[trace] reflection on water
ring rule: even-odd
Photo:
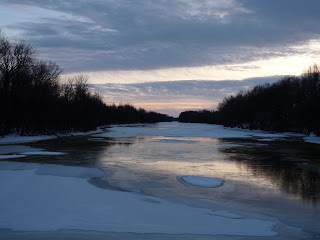
[[[283,193],[295,196],[307,203],[311,203],[316,208],[320,198],[320,178],[319,174],[320,164],[319,160],[320,158],[319,150],[318,146],[313,146],[311,149],[305,146],[307,144],[298,144],[295,142],[285,142],[271,143],[265,146],[233,148],[234,149],[223,148],[219,149],[228,156],[230,160],[235,162],[239,168],[251,173],[256,179],[267,179],[273,182],[273,185]]]

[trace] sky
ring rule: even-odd
[[[62,67],[64,76],[83,74],[88,76],[94,90],[99,91],[108,103],[131,103],[136,106],[171,114],[177,116],[182,110],[207,108],[215,109],[223,97],[251,87],[258,83],[272,82],[286,75],[300,75],[311,65],[320,63],[320,0],[270,0],[266,1],[248,0],[89,0],[0,0],[0,28],[11,39],[28,41],[36,47],[38,58],[53,60]]]

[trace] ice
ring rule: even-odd
[[[191,140],[175,139],[156,139],[150,142],[168,143],[195,143],[198,141]]]
[[[216,178],[212,178],[199,176],[184,176],[180,178],[182,179],[182,181],[191,185],[202,187],[213,188],[218,187],[222,185],[224,181],[220,179]]]
[[[32,151],[30,152],[23,152],[20,154],[29,155],[63,155],[67,153],[59,152],[41,151]]]
[[[1,161],[0,164],[0,171],[3,170],[30,170],[34,169],[39,165],[35,163],[31,163],[15,162]]]
[[[235,214],[225,211],[214,211],[212,214],[214,215],[228,218],[239,219],[243,218],[242,216]]]
[[[282,140],[278,138],[261,138],[256,140],[261,141],[267,141],[265,142],[271,141],[269,142],[273,141]]]
[[[25,152],[30,151],[40,151],[43,149],[30,147],[29,146],[19,145],[0,145],[0,154],[9,154]]]
[[[0,144],[11,144],[22,143],[33,142],[43,140],[47,140],[56,138],[56,136],[48,135],[30,136],[21,136],[14,134],[10,134],[12,135],[7,135],[3,137],[0,137]]]
[[[36,174],[41,175],[47,175],[65,177],[83,178],[98,177],[102,177],[106,174],[105,173],[104,171],[98,168],[74,167],[76,166],[64,166],[49,164],[41,164],[35,172]]]
[[[244,145],[236,144],[217,144],[217,146],[226,147],[241,147]]]
[[[124,192],[98,188],[90,184],[86,179],[70,177],[66,178],[59,176],[65,174],[69,176],[80,169],[61,166],[36,164],[37,170],[0,170],[0,187],[1,191],[0,204],[0,229],[10,229],[16,231],[55,231],[60,229],[69,230],[77,229],[88,231],[117,232],[146,233],[179,234],[239,235],[244,236],[274,236],[278,234],[274,229],[278,222],[254,218],[237,218],[229,213],[218,213],[206,208],[198,208],[156,197],[147,196],[140,193]],[[92,170],[82,170],[86,172]],[[40,172],[44,175],[36,174]]]
[[[279,133],[275,134],[257,130],[252,130],[236,128],[228,128],[221,125],[209,124],[182,123],[176,122],[171,122],[169,123],[162,123],[150,125],[144,125],[132,124],[120,126],[118,125],[114,125],[110,128],[108,128],[106,132],[94,135],[94,137],[106,138],[119,137],[128,137],[147,136],[151,136],[179,138],[183,137],[204,138],[248,138],[252,137],[269,138],[285,138],[291,136],[302,136],[304,135],[293,133]]]
[[[13,154],[11,155],[0,155],[0,160],[3,159],[8,159],[19,158],[26,157],[26,155],[21,155]]]
[[[304,137],[305,142],[311,143],[320,144],[320,137],[315,135],[316,134],[311,133],[313,134],[309,134],[311,135],[307,137]]]

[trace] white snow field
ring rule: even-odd
[[[201,187],[214,188],[218,187],[222,185],[224,181],[220,179],[216,178],[205,177],[199,176],[184,176],[180,178],[182,179],[181,180],[186,183],[192,185]]]
[[[247,236],[277,236],[276,228],[277,220],[270,220],[250,218],[227,212],[204,208],[198,208],[156,197],[144,195],[140,193],[126,192],[98,188],[88,183],[88,177],[100,177],[104,175],[103,171],[97,168],[67,167],[63,166],[4,162],[0,162],[0,229],[10,229],[16,231],[37,231],[78,230],[111,232],[182,234],[234,235]]]

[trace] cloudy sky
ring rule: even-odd
[[[64,75],[86,74],[96,90],[104,94],[106,102],[130,102],[137,106],[174,114],[186,109],[215,108],[217,104],[224,96],[260,83],[277,79],[282,75],[299,75],[309,66],[320,62],[320,0],[131,0],[0,0],[0,25],[3,31],[9,38],[17,40],[23,39],[38,47],[38,57],[55,61],[64,69]]]

